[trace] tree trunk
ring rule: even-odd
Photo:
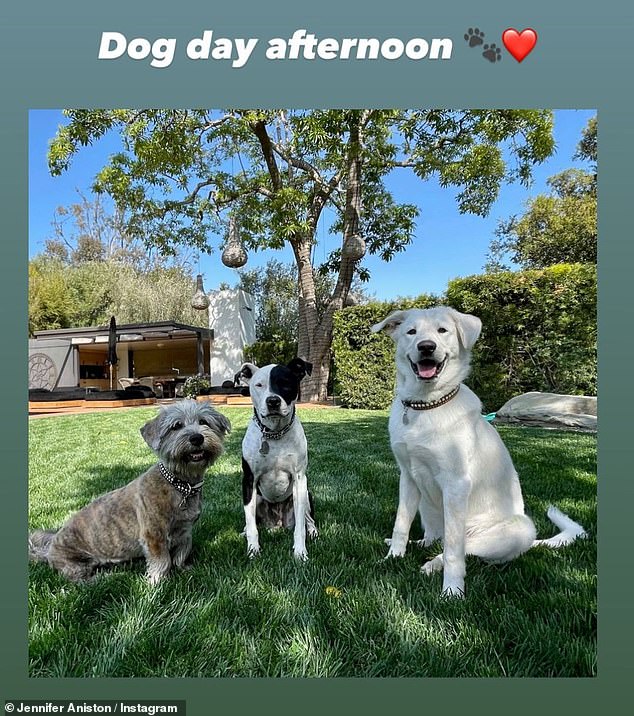
[[[322,316],[318,316],[314,273],[310,257],[320,214],[328,198],[339,184],[343,176],[338,174],[325,186],[316,184],[308,217],[309,230],[302,234],[297,234],[288,240],[293,249],[298,270],[299,298],[299,313],[298,356],[313,364],[312,374],[302,381],[302,401],[322,402],[327,399],[327,388],[329,376],[334,313],[344,306],[352,281],[356,260],[348,257],[343,249],[338,279],[333,294]],[[350,237],[358,233],[361,208],[361,128],[369,115],[367,111],[351,110],[349,114],[349,134],[347,146],[346,187],[346,200],[344,213],[343,248]],[[275,152],[280,150],[272,144],[263,120],[257,120],[250,125],[260,144],[274,193],[283,187],[283,176],[278,167]],[[302,159],[285,157],[290,165],[304,168],[308,165]]]
[[[330,368],[330,343],[320,339],[324,324],[318,318],[314,274],[310,259],[310,249],[312,237],[295,237],[292,243],[298,268],[299,298],[299,315],[298,356],[313,364],[313,370],[311,376],[306,376],[302,382],[301,389],[301,400],[308,402],[324,402],[327,398],[327,386]],[[332,321],[331,319],[329,334],[332,335]]]
[[[312,374],[304,378],[301,385],[301,400],[305,402],[326,402],[328,397],[327,392],[327,388],[330,371],[330,352],[329,345],[323,346],[313,346],[307,359],[313,365]]]
[[[309,402],[323,402],[327,400],[327,388],[330,372],[331,350],[334,313],[344,307],[352,281],[356,261],[345,257],[345,250],[342,255],[338,280],[331,299],[321,319],[317,317],[314,277],[310,260],[310,243],[304,242],[303,247],[308,251],[303,254],[308,260],[303,260],[301,251],[295,250],[299,272],[299,322],[298,355],[313,364],[312,375],[305,378],[302,382],[302,400]],[[350,131],[348,146],[348,156],[346,202],[344,218],[343,245],[345,247],[346,240],[359,232],[361,209],[361,143],[360,130],[361,116],[359,112],[351,112]]]

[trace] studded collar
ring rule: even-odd
[[[162,462],[158,462],[158,466],[161,473],[162,477],[180,493],[184,496],[180,504],[180,508],[185,508],[189,498],[200,492],[204,484],[204,480],[194,484],[178,479]]]
[[[264,425],[259,417],[257,412],[254,407],[254,412],[253,419],[261,432],[264,440],[278,440],[288,433],[293,425],[296,415],[295,408],[294,405],[290,422],[278,431],[271,431]]]
[[[414,410],[430,410],[445,404],[452,400],[458,393],[461,385],[458,385],[448,393],[440,398],[432,401],[401,400],[401,402],[406,409],[410,408]]]

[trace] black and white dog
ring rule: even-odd
[[[307,486],[307,442],[303,428],[296,414],[295,405],[299,392],[300,381],[312,372],[312,365],[296,357],[286,365],[271,364],[261,368],[251,363],[244,363],[236,377],[247,383],[254,408],[254,414],[242,442],[243,496],[246,526],[247,553],[251,558],[260,552],[258,525],[271,529],[281,527],[294,529],[293,554],[298,559],[307,561],[306,533],[313,538],[318,536],[313,514],[313,502]]]

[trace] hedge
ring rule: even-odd
[[[480,397],[487,412],[496,410],[513,396],[530,391],[596,395],[597,368],[596,363],[597,332],[596,319],[596,266],[584,264],[562,264],[539,270],[495,273],[452,280],[444,297],[437,298],[429,296],[389,303],[374,303],[342,310],[335,317],[333,346],[337,396],[346,407],[387,408],[392,401],[394,386],[394,348],[392,340],[383,334],[371,334],[370,327],[396,309],[444,304],[481,317],[484,330],[473,351],[471,376],[467,381]]]
[[[423,295],[414,299],[404,299],[389,303],[374,302],[358,306],[343,309],[337,312],[334,317],[332,350],[334,362],[334,385],[335,395],[342,405],[352,408],[381,409],[389,406],[392,401],[394,390],[394,354],[393,341],[383,334],[372,334],[369,327],[381,320],[394,310],[417,307],[424,308],[439,304],[441,300],[433,296]]]
[[[245,361],[253,363],[259,367],[265,366],[274,363],[287,363],[297,355],[297,342],[280,339],[279,340],[263,341],[258,341],[244,348],[244,353]]]
[[[541,391],[568,394],[597,395],[597,320],[596,316],[597,290],[596,266],[591,264],[559,264],[546,269],[475,276],[450,282],[447,291],[447,302],[458,310],[478,315],[483,323],[483,330],[473,355],[470,384],[482,399],[489,410],[496,410],[511,397],[529,391]]]

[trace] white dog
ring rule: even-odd
[[[249,424],[242,443],[243,495],[248,556],[253,557],[260,553],[258,525],[271,529],[282,527],[292,529],[294,534],[293,551],[296,558],[303,561],[307,560],[306,533],[313,538],[317,537],[312,497],[308,489],[306,476],[308,457],[306,437],[295,408],[301,380],[312,372],[312,365],[296,357],[286,365],[270,365],[260,368],[250,363],[244,363],[236,377],[248,383],[255,414]]]
[[[422,567],[425,574],[444,569],[443,594],[458,596],[464,595],[465,555],[472,554],[491,562],[506,562],[518,556],[536,544],[559,547],[585,535],[583,528],[554,507],[547,514],[562,532],[547,540],[535,540],[536,532],[533,522],[525,514],[520,484],[509,454],[498,433],[481,415],[481,403],[475,394],[462,382],[469,372],[470,351],[481,332],[481,321],[475,316],[460,313],[446,306],[427,309],[398,310],[371,328],[374,332],[385,331],[396,343],[397,388],[389,420],[391,446],[400,469],[399,502],[388,557],[404,556],[413,519],[419,510],[424,531],[423,544],[427,546],[437,539],[442,539],[443,552]]]

